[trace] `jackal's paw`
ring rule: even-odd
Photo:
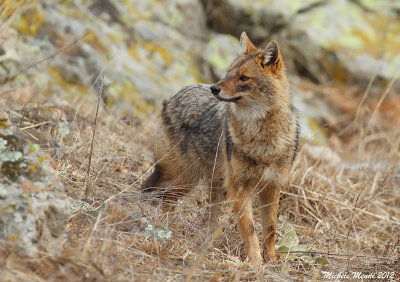
[[[251,258],[249,258],[250,262],[251,265],[255,268],[260,267],[262,265],[263,261],[263,260],[260,254],[256,255],[255,255]]]
[[[274,249],[270,250],[269,251],[268,249],[263,251],[263,258],[266,263],[270,263],[275,264],[276,262],[276,258],[275,251]]]

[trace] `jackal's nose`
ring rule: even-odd
[[[210,87],[211,92],[215,95],[219,94],[221,91],[221,89],[218,85],[214,84]]]

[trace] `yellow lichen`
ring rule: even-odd
[[[137,44],[135,44],[133,45],[128,48],[128,52],[131,56],[133,58],[137,61],[140,62],[140,58],[137,52]]]
[[[329,143],[328,135],[326,131],[315,118],[307,116],[305,118],[307,124],[310,131],[313,135],[312,136],[308,136],[309,140],[303,136],[302,139],[306,139],[306,141],[311,143],[315,145],[328,145]]]
[[[39,29],[46,21],[45,15],[44,14],[40,9],[38,4],[37,1],[33,1],[32,4],[32,8],[26,11],[20,16],[20,20],[17,24],[17,28],[20,34],[25,35],[29,35],[36,36]]]
[[[320,62],[329,75],[331,75],[335,80],[336,81],[344,83],[348,83],[351,78],[346,69],[346,66],[341,62],[340,61],[332,63],[332,59],[330,58],[329,57],[329,53],[325,52],[322,56]],[[340,48],[336,45],[332,45],[332,49],[336,51],[336,48]]]
[[[82,96],[88,93],[89,89],[87,86],[84,86],[71,83],[63,79],[62,75],[59,73],[57,69],[50,67],[48,67],[48,71],[55,79],[58,85],[60,86],[69,93],[76,95],[82,95]]]
[[[7,127],[7,120],[0,120],[0,128],[4,128]]]
[[[103,53],[107,53],[110,51],[108,47],[100,40],[94,31],[91,31],[87,33],[83,39],[86,43],[89,43],[94,49],[99,51]]]
[[[38,171],[38,165],[34,163],[28,163],[28,168],[35,173]]]
[[[123,0],[123,2],[125,13],[127,16],[127,18],[123,17],[124,22],[129,22],[130,18],[133,17],[133,18],[137,17],[141,18],[143,17],[142,13],[138,11],[134,5],[131,0]]]
[[[171,65],[172,61],[172,57],[170,53],[166,48],[162,47],[159,45],[154,44],[150,42],[142,41],[143,42],[139,42],[139,46],[143,48],[147,51],[148,51],[149,55],[153,53],[154,52],[158,53],[162,58],[164,62],[165,67],[169,67]],[[138,48],[137,44],[132,46],[128,49],[129,54],[135,59],[140,62],[140,58],[137,53],[137,48]]]
[[[154,110],[154,105],[151,105],[140,99],[136,88],[133,82],[128,80],[126,80],[118,84],[114,84],[109,87],[110,98],[107,99],[107,103],[110,107],[114,102],[115,100],[124,101],[130,103],[134,106],[136,115],[138,117],[142,117],[147,116],[148,113]]]
[[[17,10],[23,6],[25,4],[26,4],[24,0],[2,0],[0,4],[0,18],[4,20],[9,19],[13,14],[17,12]]]

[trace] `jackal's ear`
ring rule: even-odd
[[[251,41],[250,41],[245,32],[242,32],[240,38],[240,54],[244,54],[242,55],[248,54],[255,50],[256,50],[256,48]]]
[[[264,52],[263,57],[263,67],[267,66],[268,67],[272,68],[273,71],[278,70],[282,68],[283,62],[281,54],[279,48],[278,44],[275,40],[271,40],[268,44]]]

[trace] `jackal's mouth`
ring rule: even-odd
[[[217,93],[219,94],[215,94],[213,93],[216,98],[220,101],[227,102],[236,102],[242,98],[242,96],[230,97],[225,96],[222,92]]]

